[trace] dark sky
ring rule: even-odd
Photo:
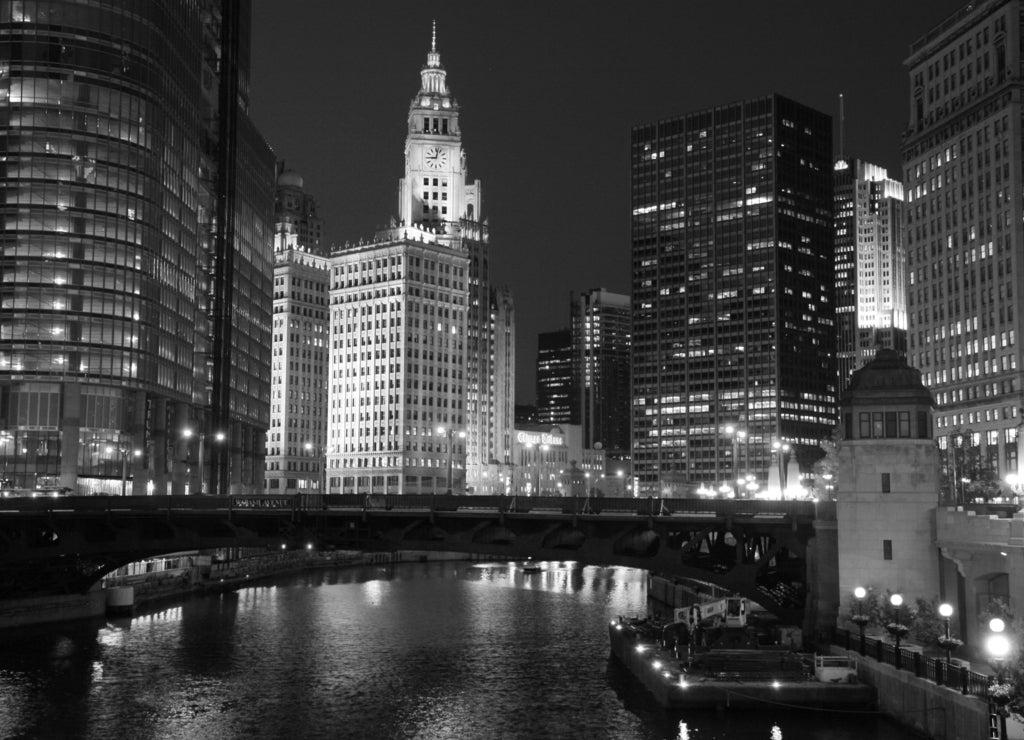
[[[483,181],[483,209],[490,226],[493,282],[512,286],[517,309],[517,402],[533,402],[536,334],[567,326],[569,293],[599,287],[630,293],[628,140],[631,126],[776,91],[838,117],[838,94],[846,98],[846,152],[899,171],[901,131],[907,121],[908,83],[903,64],[910,43],[965,4],[964,0],[674,0],[621,2],[566,0],[515,3],[307,0],[256,0],[253,4],[252,115],[278,157],[304,176],[306,190],[316,197],[333,244],[370,236],[396,212],[398,178],[402,175],[408,108],[430,45],[431,21],[437,19],[437,44],[460,115],[470,177]]]

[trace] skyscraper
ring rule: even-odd
[[[631,143],[631,181],[633,284],[633,467],[641,493],[672,495],[750,475],[760,487],[766,483],[775,441],[794,445],[799,458],[830,434],[835,421],[835,335],[831,117],[775,94],[633,128]],[[741,446],[728,430],[746,435]]]
[[[853,371],[872,359],[877,348],[884,347],[906,355],[906,256],[903,247],[902,217],[903,197],[902,183],[889,179],[885,169],[858,159],[849,161],[841,156],[835,163],[835,186],[836,316],[838,327],[838,344],[839,394],[843,392]]]
[[[324,219],[320,216],[315,198],[304,190],[304,179],[297,172],[286,168],[284,161],[279,161],[276,168],[277,180],[275,195],[275,235],[294,235],[296,242],[302,251],[323,256],[329,256],[324,224]]]
[[[980,479],[1017,471],[1024,358],[1016,335],[1023,311],[1020,278],[1024,265],[1024,223],[1022,113],[1021,3],[1017,0],[985,0],[967,5],[913,43],[906,63],[910,78],[909,123],[903,143],[906,225],[910,363],[920,368],[936,402],[935,435],[943,456],[947,480]]]
[[[191,3],[168,0],[137,5],[101,0],[94,2],[7,4],[0,22],[2,77],[3,232],[0,238],[0,438],[4,475],[13,487],[59,487],[82,493],[229,493],[262,489],[264,438],[269,413],[271,234],[273,155],[248,118],[249,3],[230,0]]]
[[[538,335],[538,347],[536,369],[537,422],[542,425],[579,424],[579,398],[575,388],[573,374],[573,362],[574,356],[571,330],[563,329],[557,331],[545,332]]]
[[[577,399],[579,424],[583,427],[583,447],[603,449],[608,459],[617,461],[628,458],[630,447],[630,356],[632,319],[630,297],[602,289],[593,289],[573,296],[570,309],[573,352],[573,384]]]
[[[266,492],[276,494],[321,492],[324,488],[324,458],[326,450],[328,339],[328,260],[323,239],[323,222],[318,214],[315,199],[304,190],[302,176],[279,167],[275,205],[272,361],[270,427],[267,435]]]
[[[461,138],[458,104],[450,94],[434,36],[422,71],[420,89],[410,103],[404,177],[399,182],[398,219],[369,242],[346,246],[334,252],[331,261],[331,374],[328,451],[329,490],[407,492],[479,491],[486,488],[493,455],[511,453],[511,400],[499,396],[515,386],[507,349],[514,331],[511,293],[493,293],[489,275],[488,230],[483,214],[481,182],[470,180]]]

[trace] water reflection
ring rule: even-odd
[[[829,722],[809,717],[793,729],[770,716],[716,717],[713,713],[683,717],[662,711],[609,654],[605,629],[611,617],[645,612],[645,573],[625,568],[582,567],[570,562],[548,562],[539,573],[523,573],[522,563],[425,563],[317,572],[266,581],[237,592],[188,600],[179,605],[151,610],[132,618],[0,633],[0,737],[165,738],[505,738],[515,740],[554,738],[608,738],[670,740],[684,731],[693,739],[756,737],[762,740],[780,726],[791,736],[811,739],[838,738]],[[898,734],[883,735],[875,719],[843,722],[860,738],[898,738]]]

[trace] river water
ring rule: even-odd
[[[190,598],[172,607],[149,610],[132,618],[35,627],[0,633],[0,738],[217,738],[301,738],[510,740],[577,739],[710,740],[714,738],[773,740],[898,740],[907,734],[874,714],[800,711],[767,705],[764,712],[674,714],[659,708],[609,654],[606,628],[611,617],[646,614],[645,572],[625,568],[575,567],[570,563],[545,563],[543,572],[529,575],[514,563],[433,562],[343,569],[276,578],[230,594]]]

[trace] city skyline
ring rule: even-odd
[[[631,125],[776,92],[832,114],[839,148],[838,94],[846,97],[845,153],[875,161],[900,177],[900,137],[908,119],[906,59],[910,44],[966,3],[943,2],[865,3],[843,8],[814,3],[642,4],[603,14],[587,13],[583,3],[505,7],[445,5],[441,8],[401,2],[352,7],[307,1],[300,15],[282,3],[254,5],[253,115],[277,156],[305,178],[307,190],[319,199],[329,242],[339,244],[369,237],[391,217],[395,195],[393,173],[402,163],[405,111],[418,86],[417,74],[436,19],[438,50],[443,54],[454,96],[461,105],[466,146],[472,153],[473,174],[485,183],[495,237],[492,249],[494,283],[510,285],[517,301],[517,402],[533,401],[537,334],[566,325],[568,293],[600,287],[629,294],[628,139]]]

